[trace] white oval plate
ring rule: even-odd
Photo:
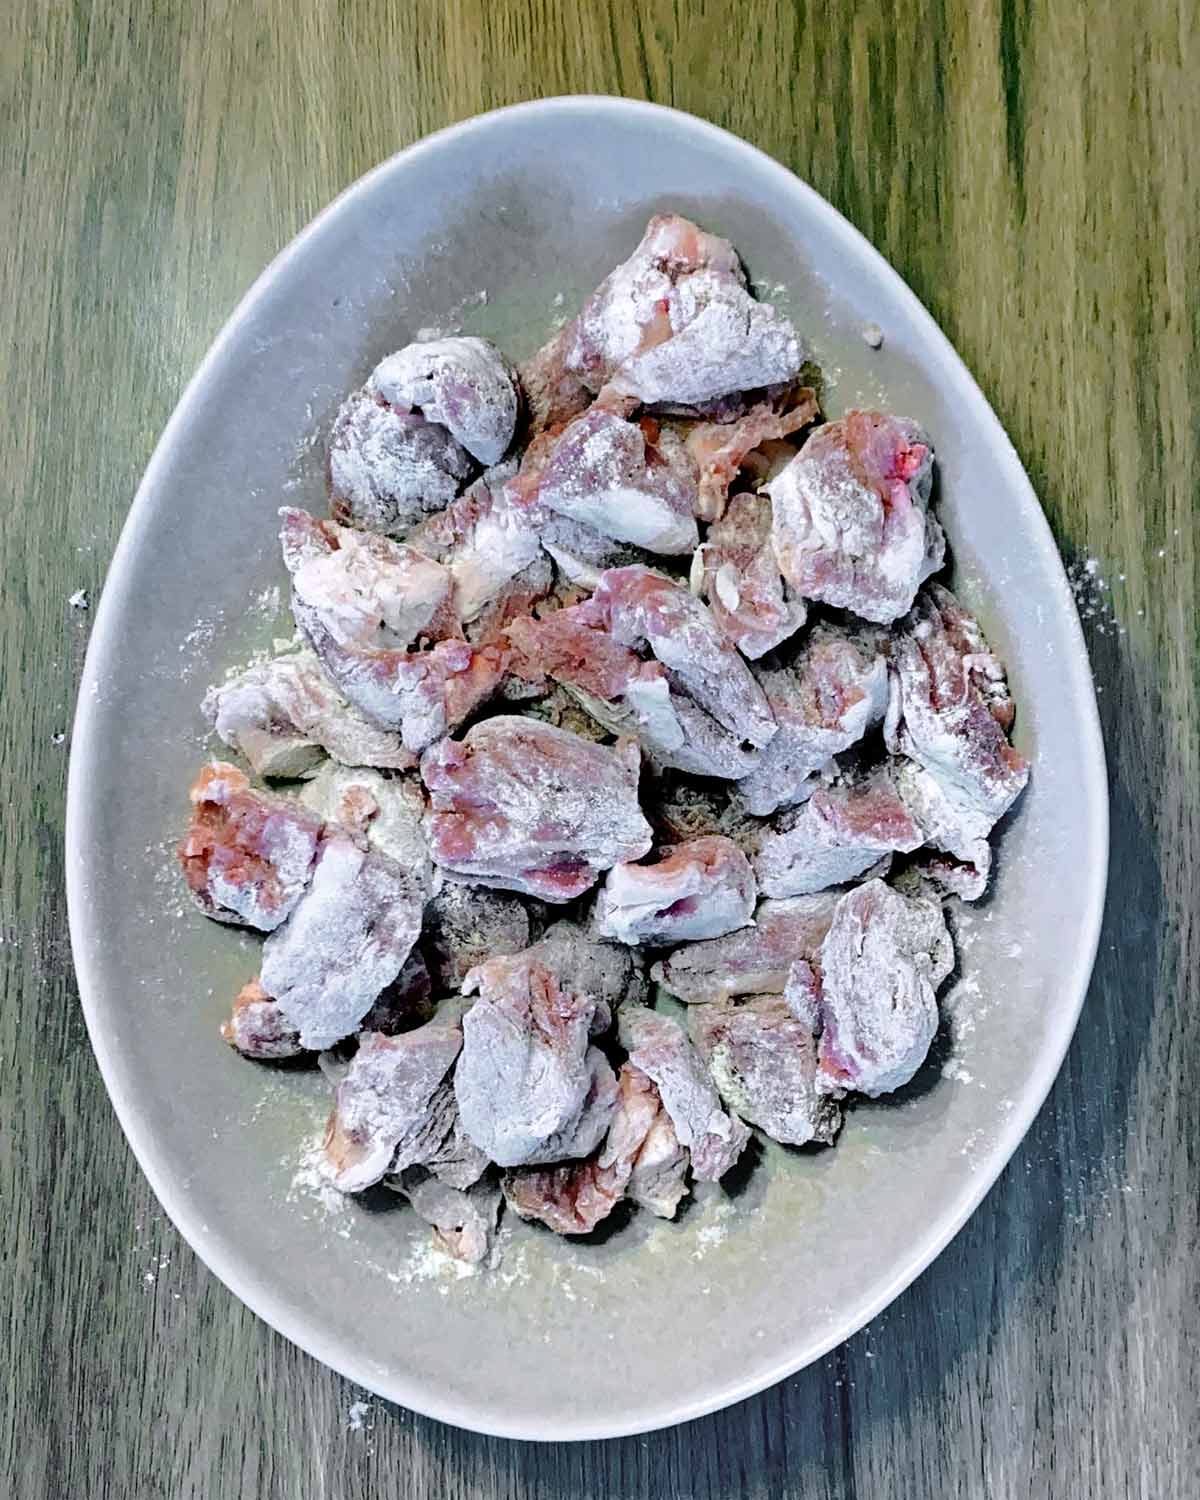
[[[204,1260],[241,1299],[295,1343],[380,1395],[465,1428],[526,1438],[577,1439],[636,1432],[694,1417],[749,1395],[814,1360],[876,1314],[939,1253],[995,1180],[1048,1092],[1074,1028],[1094,958],[1105,880],[1108,811],[1094,692],[1072,600],[1049,528],[1011,445],[968,372],[923,308],[876,252],[819,196],[753,147],[699,120],[644,103],[575,97],[517,106],[448,129],[395,156],[343,194],[266,269],[216,340],[166,428],[132,507],[97,614],[75,724],[67,826],[71,935],[91,1040],[121,1123],[164,1208]],[[1032,784],[1000,842],[995,894],[959,922],[962,975],[945,998],[948,1040],[901,1098],[853,1109],[835,1150],[770,1150],[730,1194],[711,1188],[673,1224],[638,1216],[597,1243],[570,1243],[521,1224],[510,1232],[499,1271],[462,1277],[428,1253],[426,1232],[406,1211],[327,1201],[298,1174],[302,1147],[319,1133],[329,1100],[317,1075],[256,1067],[232,1055],[216,1034],[234,991],[257,970],[255,941],[206,922],[184,902],[170,850],[185,821],[185,791],[208,746],[198,704],[205,686],[287,627],[270,590],[283,582],[275,538],[279,503],[324,507],[323,439],[340,398],[385,354],[430,324],[489,333],[522,357],[633,247],[649,214],[671,206],[736,243],[755,283],[792,312],[826,371],[832,413],[854,404],[884,404],[918,417],[933,434],[956,581],[1008,663],[1019,707],[1017,742],[1035,761]],[[859,335],[867,319],[886,333],[877,353]]]

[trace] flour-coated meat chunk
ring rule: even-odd
[[[694,1006],[689,1013],[689,1035],[704,1058],[724,1103],[740,1117],[783,1144],[832,1143],[840,1125],[840,1110],[835,1102],[816,1089],[817,1045],[812,1026],[798,1019],[780,995],[761,995]]]
[[[744,749],[740,741],[694,702],[660,662],[642,659],[634,650],[616,640],[607,627],[604,614],[591,601],[551,612],[540,619],[516,620],[508,627],[507,640],[514,649],[511,670],[533,681],[546,675],[561,683],[591,717],[614,734],[635,736],[656,763],[701,775],[735,779],[746,775],[756,763],[757,751]]]
[[[619,1016],[619,1035],[632,1063],[654,1081],[681,1144],[689,1148],[694,1176],[701,1181],[716,1181],[734,1165],[749,1141],[749,1131],[739,1119],[727,1115],[699,1054],[680,1025],[671,1018],[642,1006],[625,1006]]]
[[[648,1136],[663,1109],[656,1089],[647,1077],[627,1062],[619,1074],[615,1108],[604,1145],[584,1160],[543,1167],[520,1168],[505,1174],[502,1186],[507,1203],[521,1218],[539,1221],[561,1235],[584,1234],[594,1229],[624,1197]]]
[[[640,857],[650,847],[651,835],[636,798],[641,758],[631,741],[608,748],[531,719],[500,715],[472,727],[461,741],[443,740],[423,756],[420,770],[431,799],[424,829],[434,858],[448,873],[474,883],[499,886],[560,903],[574,899],[592,886],[601,872],[621,860]]]
[[[813,963],[828,930],[838,896],[828,893],[762,901],[754,913],[754,924],[721,937],[682,946],[654,965],[651,977],[679,1000],[689,1004],[712,1002],[748,995],[783,994],[792,967],[798,960]]]
[[[501,1202],[500,1186],[490,1177],[481,1178],[464,1189],[454,1187],[423,1166],[414,1166],[405,1169],[389,1180],[388,1185],[407,1199],[419,1217],[432,1227],[434,1244],[455,1259],[474,1265],[491,1263]]]
[[[488,340],[472,336],[457,336],[411,344],[385,358],[374,369],[367,388],[395,409],[419,410],[426,421],[439,424],[482,465],[489,466],[500,462],[512,443],[518,415],[519,393],[514,371],[502,353]]]
[[[245,774],[230,764],[216,761],[202,769],[190,792],[192,815],[188,830],[179,846],[178,855],[187,886],[201,912],[219,921],[269,932],[283,924],[309,885],[317,849],[321,821],[295,800],[253,790]]]
[[[954,966],[953,946],[939,906],[934,902],[905,897],[875,878],[847,893],[839,901],[818,959],[821,972],[818,1090],[831,1095],[853,1090],[874,1097],[909,1083],[923,1061],[938,1027],[935,991]]]
[[[657,1089],[649,1079],[630,1064],[626,1064],[642,1081],[642,1086],[652,1090],[659,1107],[634,1163],[626,1189],[626,1196],[634,1203],[659,1217],[670,1219],[674,1217],[680,1202],[689,1192],[688,1179],[691,1167],[691,1154],[681,1143],[670,1115],[662,1105]]]
[[[514,596],[528,598],[528,606],[549,592],[550,579],[542,566],[548,561],[541,547],[535,516],[517,507],[507,497],[506,486],[517,470],[511,462],[488,471],[441,512],[421,523],[409,534],[408,544],[444,565],[452,576],[454,609],[472,639],[476,638],[469,626]]]
[[[507,662],[506,648],[492,641],[476,645],[460,639],[442,639],[426,650],[414,651],[341,647],[326,634],[321,624],[298,603],[294,607],[297,623],[348,699],[373,723],[399,732],[404,747],[417,753],[456,727],[497,692],[503,680]]]
[[[463,1018],[464,1046],[453,1084],[465,1134],[491,1160],[505,1167],[588,1156],[604,1136],[615,1105],[616,1081],[603,1054],[588,1042],[598,1006],[594,998],[566,990],[532,952],[489,960],[469,973],[462,992],[479,996]]]
[[[305,618],[319,621],[323,634],[340,647],[371,650],[406,649],[423,639],[438,640],[457,633],[458,623],[453,604],[453,579],[448,569],[415,548],[389,538],[319,521],[299,509],[283,508],[281,540],[292,583],[293,607],[302,606]]]
[[[230,1017],[220,1028],[223,1039],[244,1056],[257,1060],[280,1060],[300,1055],[303,1051],[298,1031],[263,989],[260,982],[256,979],[244,986],[235,999]]]
[[[858,878],[889,853],[914,851],[925,842],[924,831],[913,818],[900,795],[889,768],[884,766],[861,779],[847,778],[816,791],[800,808],[780,814],[769,831],[764,834],[753,866],[762,892],[775,897],[811,894]]]
[[[813,431],[797,456],[767,487],[773,506],[774,547],[782,573],[801,597],[844,608],[872,622],[888,624],[909,610],[920,583],[943,564],[944,540],[940,526],[927,510],[932,481],[933,452],[927,433],[913,420],[870,411],[854,411]]]
[[[805,353],[792,325],[767,304],[756,303],[746,290],[738,257],[730,244],[674,214],[652,217],[636,252],[609,275],[579,312],[565,366],[594,392],[604,388],[642,403],[700,405],[727,394],[789,381],[797,375]]]
[[[453,1067],[464,1041],[456,1009],[446,1023],[437,1018],[422,1026],[393,1037],[364,1031],[355,1055],[336,1091],[334,1107],[327,1126],[324,1149],[326,1166],[333,1184],[346,1193],[364,1190],[391,1172],[425,1160],[441,1142],[450,1123],[433,1108],[440,1087]]]
[[[281,538],[285,560],[293,577],[292,609],[300,631],[347,699],[376,726],[399,731],[405,748],[415,753],[458,724],[497,689],[505,671],[505,651],[493,644],[476,647],[462,639],[451,571],[416,549],[379,536],[365,536],[327,522],[317,522],[303,511],[284,510]]]
[[[743,493],[733,496],[723,517],[711,526],[706,540],[697,553],[699,586],[717,624],[746,657],[756,660],[792,636],[805,623],[807,608],[781,576],[772,544],[772,511],[768,495]]]
[[[245,756],[258,776],[288,779],[309,775],[328,756],[344,765],[402,769],[414,767],[417,758],[405,748],[399,735],[373,724],[347,701],[310,650],[304,649],[274,657],[208,689],[202,709],[222,741]]]
[[[328,445],[328,478],[331,513],[339,523],[374,532],[401,536],[426,514],[442,508],[456,495],[472,469],[470,457],[445,428],[416,412],[391,405],[368,384],[351,394],[339,408]]]
[[[717,937],[746,926],[752,918],[757,892],[753,872],[746,856],[730,839],[709,836],[655,850],[645,861],[619,864],[609,871],[597,896],[593,919],[597,933],[625,944],[669,945],[679,942]]]
[[[330,825],[323,836],[309,887],[284,925],[273,931],[263,947],[262,985],[299,1029],[303,1046],[316,1050],[327,1048],[354,1031],[384,989],[396,979],[419,934],[426,889],[387,855],[361,848],[353,836]]]
[[[911,773],[907,791],[930,825],[932,843],[963,859],[971,856],[962,850],[974,839],[982,838],[1015,801],[1029,779],[1029,764],[1008,742],[1006,730],[1012,721],[1013,709],[1002,667],[987,646],[977,623],[944,588],[933,585],[924,590],[900,630],[892,649],[890,694],[884,735],[890,749],[913,762],[924,774]]]
[[[422,786],[417,776],[386,776],[376,771],[327,765],[302,788],[300,800],[325,819],[360,835],[370,847],[395,860],[427,896],[434,887],[433,865],[424,839],[423,822],[426,805]]]
[[[820,624],[808,634],[791,664],[757,670],[756,675],[780,728],[762,754],[756,768],[737,785],[737,793],[748,813],[761,817],[807,800],[820,784],[820,776],[833,770],[833,757],[859,741],[884,715],[888,700],[888,675],[883,636],[870,630],[850,631]]]
[[[721,630],[707,608],[687,588],[647,568],[635,566],[611,570],[602,575],[590,602],[582,607],[622,645],[647,647],[697,707],[738,740],[758,749],[767,744],[775,732],[776,723],[763,694],[742,657]]]
[[[678,438],[649,417],[638,423],[595,405],[558,432],[539,472],[535,497],[542,505],[616,540],[638,545],[652,552],[670,555],[690,553],[700,540],[695,519],[696,471]]]

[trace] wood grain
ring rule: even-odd
[[[1067,0],[866,0],[861,4],[552,4],[547,0],[134,4],[10,0],[0,15],[0,561],[0,738],[6,807],[0,826],[0,1304],[7,1364],[0,1418],[0,1494],[18,1497],[335,1497],[378,1493],[427,1500],[623,1497],[1177,1497],[1196,1492],[1198,1440],[1200,1042],[1197,448],[1200,423],[1198,13],[1186,3],[1080,7]],[[782,158],[848,215],[908,279],[956,343],[1010,430],[1068,558],[1098,560],[1085,620],[1105,717],[1114,813],[1111,897],[1096,978],[1068,1063],[1025,1145],[962,1235],[885,1316],[818,1365],[744,1406],[665,1434],[602,1445],[536,1448],[469,1437],[372,1400],[362,1431],[348,1421],[359,1392],[270,1333],[205,1272],[160,1215],[112,1117],[79,1017],[66,938],[61,845],[67,728],[89,617],[66,602],[80,585],[96,593],[140,472],[185,380],[235,301],[272,254],[353,177],[418,135],[480,110],[533,95],[593,91],[646,96],[710,117]]]

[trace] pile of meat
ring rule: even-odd
[[[415,343],[384,359],[339,410],[329,441],[330,518],[284,509],[281,539],[298,636],[293,648],[212,688],[204,705],[218,736],[271,791],[223,760],[200,771],[180,857],[188,888],[206,916],[265,933],[259,975],[238,994],[223,1035],[250,1059],[316,1056],[336,1087],[324,1150],[329,1179],[348,1194],[383,1183],[404,1196],[454,1256],[488,1259],[501,1206],[565,1235],[591,1232],[623,1200],[670,1218],[693,1180],[718,1181],[745,1152],[753,1127],[790,1146],[834,1141],[848,1095],[878,1096],[909,1082],[938,1029],[937,990],[955,961],[941,901],[979,897],[990,875],[989,833],[1023,789],[1029,768],[1007,739],[1014,713],[1003,670],[972,617],[934,577],[944,565],[944,533],[929,508],[934,453],[916,421],[871,410],[824,422],[802,340],[786,318],[753,297],[733,247],[677,216],[663,215],[552,341],[519,369],[480,337]]]

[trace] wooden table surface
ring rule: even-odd
[[[4,808],[0,825],[0,1314],[6,1367],[0,1409],[0,1495],[26,1500],[393,1495],[413,1500],[798,1497],[1187,1497],[1200,1486],[1200,1238],[1197,1176],[1200,1109],[1197,485],[1200,424],[1200,96],[1196,6],[1164,0],[1084,7],[1069,0],[866,0],[861,4],[553,4],[548,0],[122,4],[9,0],[0,14],[0,561],[0,735]],[[1023,455],[1068,560],[1095,566],[1080,585],[1110,758],[1114,836],[1108,913],[1094,985],[1065,1068],[1025,1143],[972,1222],[929,1271],[869,1328],[815,1366],[745,1405],[671,1432],[606,1444],[540,1448],[464,1435],[369,1397],[272,1334],[200,1266],[158,1209],[117,1127],[91,1055],[74,988],[63,893],[63,797],[72,703],[90,620],[67,596],[98,589],[138,478],[184,383],[237,299],[273,254],[338,191],[378,160],[439,125],[527,96],[591,91],[650,97],[716,120],[780,157],[848,215],[906,277],[965,356]]]

